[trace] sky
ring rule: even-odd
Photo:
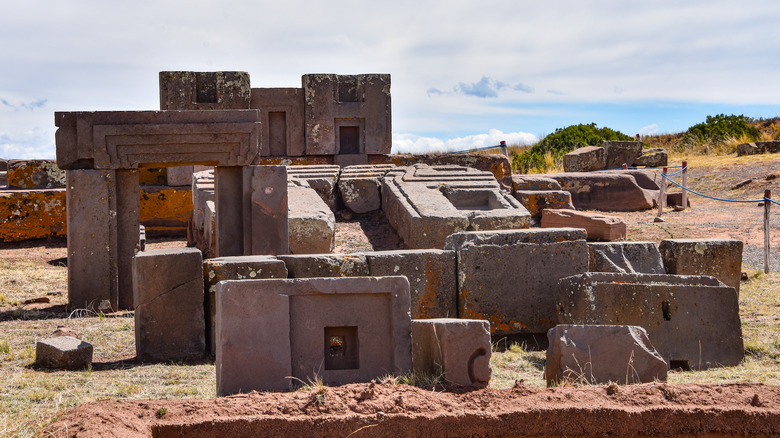
[[[253,87],[300,87],[303,73],[391,73],[393,152],[440,152],[499,144],[531,144],[558,128],[580,123],[595,123],[630,135],[680,132],[714,114],[741,114],[757,118],[780,117],[780,2],[773,0],[643,1],[610,0],[572,1],[426,1],[297,1],[236,0],[220,3],[199,0],[111,2],[92,0],[0,2],[0,158],[55,158],[54,111],[159,110],[158,71],[247,71]]]

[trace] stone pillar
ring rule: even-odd
[[[116,179],[114,170],[88,170],[67,170],[66,193],[68,241],[68,292],[70,309],[118,309],[119,305],[118,294],[116,252],[117,245],[116,216],[111,213],[116,211]]]
[[[234,256],[243,255],[243,187],[242,168],[237,166],[220,166],[215,168],[215,182],[216,234],[216,257]]]
[[[140,211],[139,198],[140,192],[138,172],[135,168],[130,170],[116,170],[116,210],[115,214],[117,242],[117,262],[118,309],[133,309],[133,286],[132,263],[133,258],[139,250],[140,221],[139,216]]]

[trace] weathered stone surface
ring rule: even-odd
[[[286,390],[294,386],[296,379],[305,382],[320,376],[326,385],[367,381],[391,373],[402,374],[412,370],[411,322],[409,315],[409,285],[405,277],[282,279],[227,281],[217,284],[217,307],[216,322],[218,343],[216,351],[217,395],[221,396],[255,390]]]
[[[660,242],[659,248],[667,274],[683,275],[709,275],[717,278],[725,284],[734,288],[739,294],[742,260],[743,242],[739,240],[727,239],[665,239]]]
[[[296,183],[290,182],[288,188],[289,214],[288,218],[289,228],[289,246],[291,254],[321,254],[333,252],[335,240],[335,217],[333,213],[320,197],[315,190],[309,187],[304,180],[300,180]]]
[[[665,270],[658,247],[654,242],[597,242],[588,244],[590,257],[589,272],[607,272],[641,274],[664,274]]]
[[[485,172],[491,172],[503,189],[512,191],[512,170],[508,157],[501,154],[425,154],[421,155],[415,154],[389,154],[387,155],[369,155],[369,164],[393,164],[400,167],[405,166],[411,166],[417,164],[426,164],[430,166],[461,166],[475,169]]]
[[[492,334],[538,334],[545,333],[559,322],[556,310],[559,279],[588,271],[588,252],[584,230],[572,229],[535,230],[496,231],[457,233],[448,238],[446,248],[457,252],[459,318],[490,320]]]
[[[126,111],[104,112],[55,112],[57,155],[57,166],[66,170],[84,168],[109,169],[131,169],[141,167],[164,167],[193,164],[231,166],[251,164],[258,152],[260,133],[259,113],[255,110],[192,111]]]
[[[401,275],[406,277],[410,284],[411,314],[414,319],[443,318],[452,318],[457,317],[457,303],[456,264],[455,251],[433,250],[407,250],[370,252],[364,253],[371,276],[388,276]]]
[[[543,211],[547,209],[574,209],[571,199],[571,193],[559,190],[516,190],[514,196],[529,212],[534,220],[538,222],[541,218]]]
[[[304,97],[303,89],[297,88],[253,88],[252,93],[251,108],[260,110],[261,118],[261,123],[263,127],[259,157],[274,156],[300,156],[305,154],[304,119]]]
[[[571,324],[624,325],[635,325],[645,328],[652,344],[672,368],[706,369],[711,367],[737,365],[743,358],[744,354],[737,294],[734,288],[722,284],[715,277],[646,274],[587,273],[562,279],[559,286],[560,296],[558,306],[561,323]]]
[[[221,281],[232,280],[282,278],[287,278],[288,272],[284,262],[273,256],[261,255],[239,256],[207,259],[203,261],[204,293],[206,297],[206,315],[207,349],[212,356],[216,354],[215,322],[216,314],[216,294],[217,284]]]
[[[307,155],[382,154],[389,154],[392,146],[391,123],[390,74],[343,75],[327,74],[307,74],[302,77],[304,100],[304,125]]]
[[[573,173],[550,174],[546,175],[560,182],[563,189],[571,193],[573,206],[577,209],[582,210],[623,211],[636,211],[650,209],[655,206],[658,195],[659,186],[651,187],[652,179],[643,172],[621,171],[608,172]]]
[[[369,276],[370,275],[366,256],[361,254],[319,254],[317,255],[284,255],[277,257],[284,262],[288,270],[288,278],[339,277],[350,277]]]
[[[48,368],[58,369],[77,370],[85,368],[92,363],[93,351],[93,347],[91,344],[71,336],[56,336],[36,342],[36,364]]]
[[[194,173],[212,169],[212,166],[193,165],[188,166],[176,166],[167,168],[165,184],[169,186],[185,186],[190,187],[193,181],[192,179]]]
[[[562,227],[577,228],[582,228],[586,230],[588,240],[594,240],[611,241],[625,239],[627,231],[625,222],[618,217],[589,212],[583,212],[567,209],[545,209],[542,214],[541,224],[542,228],[558,228]]]
[[[621,168],[624,163],[631,167],[634,164],[636,159],[642,152],[642,142],[636,141],[614,141],[602,140],[602,146],[604,149],[606,157],[605,165],[605,169],[612,169]]]
[[[139,184],[143,186],[144,185],[151,185],[155,186],[160,185],[167,185],[167,168],[139,168],[138,171]]]
[[[160,110],[215,110],[238,109],[249,109],[251,93],[250,88],[250,77],[248,73],[236,71],[203,72],[181,71],[164,71],[159,73],[160,103]]]
[[[606,153],[604,148],[596,146],[586,146],[574,150],[564,155],[563,160],[564,172],[586,172],[602,170],[606,169]]]
[[[412,329],[414,372],[437,376],[442,374],[446,381],[464,386],[484,387],[488,385],[492,372],[489,362],[491,355],[491,339],[488,321],[445,318],[441,319],[422,319],[412,320]]]
[[[545,377],[548,386],[560,385],[565,382],[584,384],[600,384],[613,382],[621,384],[646,383],[657,381],[666,381],[668,365],[652,345],[645,330],[641,327],[624,325],[559,325],[547,331],[548,345],[546,356]]]
[[[66,233],[66,189],[45,189],[43,190],[20,190],[0,191],[0,241],[7,242],[12,242],[53,237],[64,237]]]
[[[193,209],[191,187],[142,186],[140,191],[139,216],[140,223],[144,225],[149,235],[158,236],[181,236],[185,235]]]
[[[365,165],[363,166],[349,166],[342,169],[338,184],[339,191],[341,199],[346,207],[353,212],[358,214],[365,213],[381,209],[381,178],[390,170],[396,166],[390,165]]]
[[[143,361],[178,361],[202,358],[205,353],[205,330],[203,272],[201,253],[196,248],[153,249],[138,253],[133,259],[133,281],[135,313],[136,356]]]
[[[50,160],[8,160],[7,180],[7,184],[10,189],[40,189],[65,188],[65,171],[59,169],[54,161]]]
[[[755,142],[760,147],[767,153],[780,153],[780,140],[770,140],[772,141],[767,141]]]
[[[561,185],[556,180],[544,176],[530,175],[512,175],[513,191],[557,191],[561,190]]]
[[[299,166],[287,166],[288,177],[290,181],[304,181],[319,194],[322,199],[332,211],[336,211],[339,202],[338,183],[340,172],[340,167],[332,165],[304,165]]]
[[[667,193],[666,198],[666,206],[682,206],[682,198],[683,192],[677,192],[675,193]],[[690,200],[692,196],[690,194],[687,198],[687,207],[691,207],[691,202]]]
[[[192,188],[192,202],[193,206],[192,215],[188,224],[187,233],[187,238],[188,246],[193,246],[201,250],[205,258],[211,258],[216,257],[216,238],[215,233],[216,229],[215,222],[216,214],[214,173],[213,169],[208,171],[204,171],[193,173]]]
[[[517,200],[500,190],[492,174],[458,166],[438,166],[416,165],[412,167],[392,170],[383,178],[382,195],[382,207],[389,222],[409,249],[442,248],[448,235],[461,231],[529,228],[531,215]]]
[[[634,160],[634,166],[660,167],[664,167],[667,166],[668,160],[668,154],[664,148],[651,148],[643,150],[641,154]]]
[[[737,146],[737,156],[749,155],[760,154],[764,154],[764,149],[763,145],[760,145],[754,142],[744,143]]]

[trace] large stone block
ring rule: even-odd
[[[416,164],[426,164],[430,166],[461,166],[475,169],[485,172],[490,172],[501,185],[503,189],[512,191],[512,170],[508,157],[502,154],[464,154],[403,154],[369,155],[369,164],[393,164],[397,166],[412,166]]]
[[[318,254],[316,255],[284,255],[277,257],[284,262],[287,268],[289,278],[341,277],[351,277],[368,276],[370,275],[368,263],[365,255],[359,254]]]
[[[273,256],[262,255],[242,256],[207,259],[203,262],[204,292],[206,299],[206,317],[207,349],[211,355],[216,354],[215,322],[216,314],[216,286],[221,281],[232,280],[282,278],[287,278],[288,272],[284,262]]]
[[[251,93],[249,73],[234,71],[204,72],[180,71],[164,71],[159,73],[160,105],[160,110],[215,110],[238,109],[249,109]]]
[[[252,93],[251,108],[260,110],[261,123],[265,128],[263,129],[259,156],[263,157],[296,156],[304,155],[305,151],[304,122],[304,104],[303,89],[297,88],[253,88]]]
[[[738,300],[734,288],[721,284],[715,277],[647,274],[587,273],[562,279],[559,288],[560,297],[558,305],[561,323],[573,324],[620,325],[633,325],[642,327],[647,331],[650,341],[671,367],[699,370],[719,366],[730,366],[739,364],[744,356]]]
[[[446,248],[457,251],[459,318],[490,320],[492,334],[543,334],[558,323],[557,304],[559,279],[588,271],[588,252],[584,230],[571,229],[537,230],[523,230],[457,233],[448,238]]]
[[[188,224],[187,233],[187,238],[188,246],[194,246],[201,250],[205,258],[211,258],[216,257],[216,225],[215,223],[216,215],[214,170],[195,172],[192,177],[192,202],[193,206],[192,215]]]
[[[638,141],[614,141],[602,140],[602,146],[605,152],[606,158],[605,169],[614,169],[621,168],[623,164],[630,166],[634,164],[636,158],[641,154],[643,146],[642,142]]]
[[[660,242],[659,248],[667,274],[683,275],[709,275],[717,278],[725,284],[734,288],[739,294],[742,262],[743,242],[739,240],[729,239],[665,239]]]
[[[350,166],[343,168],[338,182],[338,186],[341,199],[346,207],[353,212],[358,214],[365,213],[381,209],[381,178],[390,170],[396,166],[388,165],[372,165]]]
[[[315,190],[332,211],[336,211],[339,203],[338,182],[341,167],[333,165],[297,165],[295,166],[287,166],[288,177],[290,181],[305,181],[311,188]]]
[[[335,216],[328,206],[320,197],[315,190],[308,186],[304,179],[288,183],[289,221],[289,246],[291,254],[326,254],[333,251],[335,240]]]
[[[178,248],[150,250],[141,252],[133,258],[136,354],[141,361],[178,361],[195,359],[203,357],[205,353],[205,333],[203,272],[201,252],[194,248]]]
[[[36,364],[48,368],[58,369],[77,370],[85,368],[92,363],[93,351],[93,346],[89,343],[70,336],[56,336],[36,342]]]
[[[222,396],[255,390],[287,390],[294,386],[297,380],[307,382],[319,377],[328,385],[367,381],[390,373],[401,374],[412,370],[411,321],[409,315],[409,282],[402,277],[282,279],[227,281],[217,284],[217,347],[216,351],[217,395]]]
[[[558,228],[562,227],[577,228],[581,228],[586,230],[588,240],[614,241],[626,238],[627,228],[625,222],[619,217],[611,216],[590,212],[584,212],[568,209],[547,209],[542,212],[541,224],[542,228]]]
[[[658,247],[654,242],[596,242],[588,244],[590,257],[589,272],[606,272],[640,274],[664,274],[665,270]]]
[[[442,248],[448,235],[461,231],[529,228],[531,215],[517,200],[500,189],[492,174],[458,166],[438,166],[416,165],[412,167],[392,170],[383,178],[382,197],[382,207],[389,222],[407,247],[416,249],[429,248]]]
[[[579,210],[628,211],[634,211],[650,209],[655,206],[658,195],[659,187],[652,177],[641,171],[615,171],[611,172],[567,173],[546,175],[560,182],[563,189],[571,193],[573,206]]]
[[[255,110],[192,111],[124,111],[102,112],[55,112],[57,155],[57,166],[65,170],[85,168],[108,169],[132,169],[140,167],[164,167],[193,164],[231,166],[249,165],[258,154],[260,132],[259,113]]]
[[[165,183],[156,184],[161,185],[165,184],[169,186],[185,186],[190,187],[193,182],[193,174],[201,171],[212,169],[210,166],[192,165],[188,166],[176,166],[167,168],[165,176],[166,178]]]
[[[193,198],[190,187],[142,186],[140,191],[139,210],[139,219],[141,224],[145,226],[149,235],[181,236],[185,234],[193,211]]]
[[[666,381],[668,365],[655,349],[649,339],[646,331],[642,327],[622,325],[559,325],[547,331],[548,345],[546,356],[545,377],[548,386],[559,385],[565,382],[584,384],[601,384],[613,382],[621,384],[646,383],[658,381]]]
[[[18,190],[0,191],[0,241],[7,242],[13,242],[54,237],[64,237],[66,233],[66,189],[43,189],[41,190]]]
[[[50,160],[8,160],[7,180],[8,188],[15,189],[41,189],[64,188],[66,178],[65,171],[59,169],[54,161]]]
[[[518,174],[511,177],[513,184],[513,192],[518,191],[557,191],[561,190],[561,185],[555,180],[549,177],[533,175]]]
[[[422,373],[436,376],[443,375],[446,381],[463,386],[484,387],[488,385],[492,372],[489,361],[492,347],[488,321],[445,318],[445,319],[412,320],[413,358],[415,373]]]
[[[541,218],[543,211],[547,209],[574,209],[571,199],[571,193],[559,190],[516,190],[514,196],[529,212],[533,219],[538,222]]]
[[[586,146],[574,150],[564,155],[563,160],[564,172],[588,172],[602,170],[606,169],[606,154],[604,148],[596,146]]]
[[[306,155],[389,154],[392,146],[391,119],[390,74],[343,75],[327,74],[307,74],[302,77],[304,97],[304,110],[306,149]]]
[[[371,276],[388,276],[401,275],[406,277],[410,284],[411,314],[414,319],[443,318],[457,318],[457,307],[456,260],[454,251],[434,250],[399,250],[397,251],[386,251],[368,252],[363,254],[366,258]]]
[[[668,163],[668,155],[665,149],[661,148],[652,148],[641,151],[643,152],[634,160],[634,166],[661,167],[665,167]]]

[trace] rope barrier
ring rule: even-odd
[[[754,200],[735,200],[720,198],[715,197],[703,194],[681,185],[671,179],[666,175],[661,175],[670,182],[679,187],[689,192],[706,198],[715,200],[719,201],[737,203],[754,203],[763,202],[766,198]],[[776,203],[774,200],[769,200],[771,201]]]
[[[764,197],[764,200],[767,201],[768,201],[775,204],[780,205],[780,202],[774,200],[769,198]]]
[[[680,170],[676,172],[671,174],[667,174],[666,177],[668,177],[676,175],[686,170],[687,169],[687,165]]]

